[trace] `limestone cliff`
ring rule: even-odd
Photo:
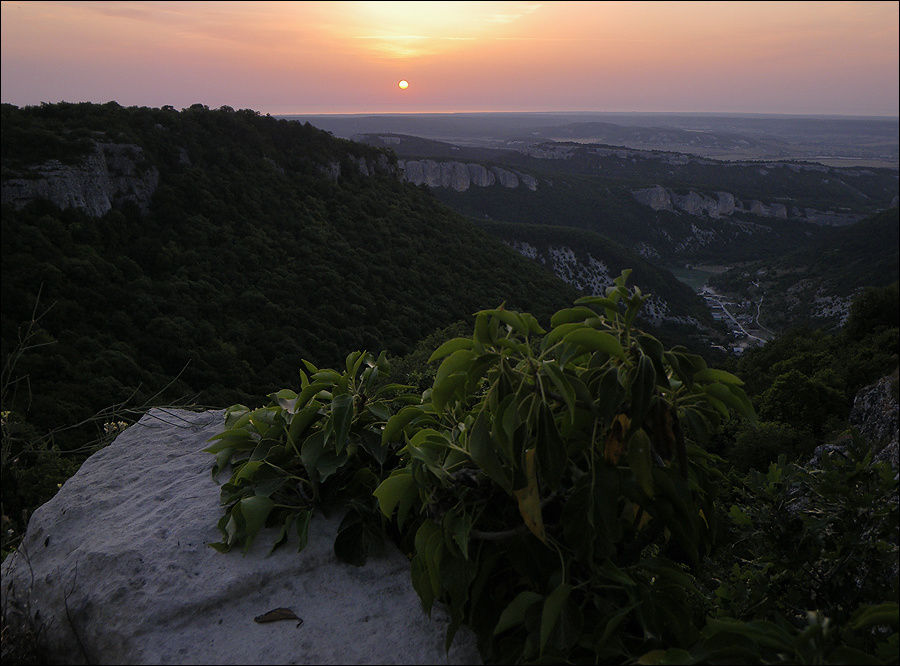
[[[630,191],[636,201],[655,210],[681,211],[694,216],[703,216],[713,218],[730,217],[737,213],[748,213],[756,216],[783,219],[792,219],[830,226],[840,226],[853,223],[861,219],[863,215],[819,210],[794,206],[789,210],[785,204],[778,202],[767,203],[757,200],[750,200],[745,203],[730,192],[716,191],[713,196],[691,190],[684,194],[679,194],[660,185]]]
[[[133,144],[99,143],[79,164],[69,166],[54,159],[30,168],[24,177],[4,179],[0,199],[4,203],[10,203],[19,209],[36,199],[47,199],[62,209],[81,208],[94,217],[101,217],[115,205],[133,202],[144,212],[148,211],[150,200],[159,182],[159,172],[155,167],[147,164],[141,147]]]
[[[518,188],[521,184],[532,191],[537,191],[538,180],[532,175],[495,166],[486,166],[475,163],[464,163],[456,161],[440,161],[426,159],[424,160],[398,160],[403,180],[418,185],[424,184],[433,187],[448,188],[460,192],[468,190],[470,186],[487,187],[497,184],[510,189]]]
[[[546,266],[558,277],[588,295],[605,295],[606,289],[614,284],[613,279],[617,273],[609,268],[605,262],[588,253],[577,254],[571,247],[551,245],[539,248],[525,240],[504,241],[521,254]],[[675,313],[666,300],[654,294],[644,306],[641,313],[642,317],[654,326],[659,326],[666,322],[689,325],[698,328],[702,325],[694,316]]]

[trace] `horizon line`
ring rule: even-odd
[[[801,117],[858,118],[900,120],[900,115],[880,114],[818,113],[796,113],[749,111],[618,111],[576,110],[480,110],[450,111],[446,110],[434,111],[417,110],[413,111],[340,111],[336,112],[326,111],[317,112],[301,111],[280,112],[276,113],[268,112],[271,116],[381,116],[394,115],[398,116],[413,115],[478,115],[490,114],[579,115],[629,114],[638,115],[695,115],[718,116],[768,116]]]

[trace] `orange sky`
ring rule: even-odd
[[[0,99],[19,105],[59,101],[116,101],[124,105],[185,107],[197,102],[279,113],[458,111],[689,111],[879,115],[898,115],[898,2],[646,2],[224,2],[1,2]],[[400,78],[411,82],[406,92],[396,87]]]

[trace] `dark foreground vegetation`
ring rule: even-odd
[[[123,109],[115,105],[57,105],[21,110],[4,105],[4,179],[50,157],[75,164],[96,138],[140,145],[161,179],[148,213],[125,205],[97,218],[42,202],[3,208],[2,357],[3,552],[14,548],[32,510],[48,499],[86,456],[157,403],[229,404],[224,434],[210,444],[224,500],[220,549],[244,548],[265,524],[284,528],[279,544],[305,537],[311,512],[336,504],[346,513],[334,549],[342,559],[359,565],[386,538],[413,554],[411,576],[425,607],[444,602],[453,619],[447,642],[463,623],[474,629],[487,662],[670,663],[897,663],[897,475],[848,424],[849,409],[859,388],[897,370],[898,286],[863,291],[840,331],[794,330],[722,369],[709,367],[697,350],[667,346],[635,324],[646,295],[621,277],[605,296],[573,300],[571,289],[437,203],[427,191],[400,183],[388,173],[363,177],[355,160],[387,154],[249,111]],[[814,450],[825,443],[839,452],[809,464]],[[339,178],[324,177],[320,166],[339,163]]]
[[[296,542],[304,549],[312,512],[337,506],[344,516],[333,548],[339,558],[359,566],[386,536],[412,554],[411,578],[427,612],[437,600],[446,604],[452,617],[446,644],[464,623],[475,630],[484,660],[497,663],[894,663],[897,655],[897,475],[888,462],[873,462],[873,447],[846,428],[847,400],[855,389],[897,362],[897,287],[870,291],[857,301],[849,325],[838,337],[815,336],[799,350],[791,337],[744,361],[743,368],[772,374],[771,386],[749,384],[682,348],[668,349],[632,324],[644,297],[626,286],[624,273],[606,297],[586,297],[554,315],[548,332],[531,315],[502,309],[480,311],[466,335],[443,341],[428,360],[437,367],[431,386],[419,395],[391,382],[387,359],[354,351],[338,369],[321,369],[306,361],[297,390],[281,389],[261,408],[234,405],[227,410],[225,431],[206,449],[215,456],[213,473],[232,472],[222,487],[221,551],[248,547],[264,524],[282,528],[273,548]],[[814,464],[808,461],[813,445],[825,441],[837,445]],[[802,373],[811,355],[819,372],[811,378]],[[724,447],[736,462],[712,452]]]

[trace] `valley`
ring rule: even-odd
[[[803,324],[837,326],[847,317],[850,300],[862,284],[887,284],[897,279],[897,234],[898,170],[889,168],[836,167],[804,161],[724,161],[682,153],[570,142],[530,142],[501,148],[462,142],[458,144],[402,134],[357,134],[356,139],[397,153],[401,178],[432,191],[436,197],[529,258],[551,268],[556,275],[584,293],[602,293],[612,279],[597,267],[609,264],[648,265],[674,276],[701,297],[702,309],[680,307],[679,316],[651,315],[673,327],[686,326],[694,328],[695,342],[716,350],[738,355],[789,327]],[[830,256],[828,270],[803,281],[810,262],[824,254]],[[673,280],[657,281],[663,300]],[[624,262],[606,257],[614,245]],[[802,258],[789,259],[802,247],[811,247]],[[796,275],[796,286],[774,276]],[[855,286],[833,277],[846,275]]]

